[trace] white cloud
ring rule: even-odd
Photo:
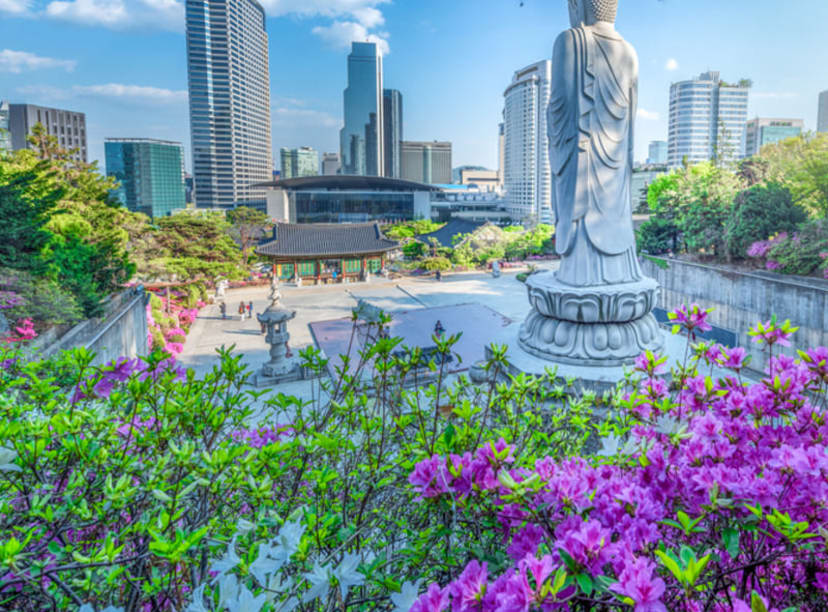
[[[285,106],[273,108],[272,119],[273,126],[278,127],[282,126],[289,127],[300,125],[331,128],[340,128],[342,123],[340,119],[326,112],[310,109]]]
[[[46,6],[46,15],[58,19],[80,23],[87,25],[98,25],[113,27],[123,24],[128,18],[126,6],[121,0],[55,0]]]
[[[674,71],[678,70],[679,66],[679,64],[677,60],[673,58],[669,58],[666,62],[665,67],[666,70],[670,71]]]
[[[275,17],[287,15],[296,15],[302,17],[310,17],[319,16],[337,19],[343,17],[351,17],[369,29],[385,23],[382,14],[376,7],[389,2],[391,0],[263,0],[263,4],[269,15]]]
[[[138,101],[143,104],[170,105],[185,103],[189,94],[184,90],[173,90],[149,86],[110,83],[95,85],[76,85],[69,88],[63,89],[46,85],[29,85],[16,88],[17,93],[38,98],[46,102],[53,100],[63,100],[76,97],[101,97],[126,101]]]
[[[27,14],[31,0],[0,0],[0,12],[9,13],[15,15]]]
[[[367,28],[360,23],[348,21],[336,21],[328,26],[317,26],[311,31],[336,49],[349,50],[352,42],[372,42],[377,43],[378,47],[383,54],[387,54],[391,51],[387,40],[375,34],[369,33]]]
[[[790,99],[797,98],[799,94],[792,92],[751,92],[749,97],[756,99]]]
[[[100,26],[116,29],[122,29],[139,26],[157,27],[173,30],[182,30],[184,23],[184,8],[182,3],[175,0],[54,0],[46,6],[45,14],[53,18],[93,26]]]
[[[42,103],[48,103],[51,101],[63,100],[71,97],[71,90],[61,89],[60,88],[46,85],[27,85],[15,88],[17,93],[23,95],[39,100]]]
[[[76,62],[72,60],[65,60],[40,56],[32,53],[7,49],[4,49],[0,51],[0,72],[19,73],[32,70],[54,68],[60,68],[71,72],[76,66]]]
[[[128,85],[113,83],[99,85],[77,86],[72,87],[72,92],[78,95],[87,95],[129,100],[139,100],[143,102],[150,102],[160,104],[174,104],[186,102],[188,95],[187,90],[172,90],[150,86]]]
[[[641,120],[654,121],[659,120],[660,116],[658,112],[650,111],[643,108],[637,108],[637,118]]]

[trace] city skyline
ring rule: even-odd
[[[468,26],[468,11],[476,5],[462,0],[448,5],[429,0],[416,4],[359,1],[350,3],[322,0],[305,4],[264,1],[270,38],[273,148],[311,146],[320,151],[338,151],[338,132],[342,124],[341,95],[346,79],[344,64],[349,40],[374,39],[386,48],[386,82],[406,93],[406,139],[427,140],[437,137],[454,142],[455,163],[497,167],[497,125],[502,107],[502,93],[516,67],[549,58],[555,33],[566,26],[566,5],[527,0],[521,9],[516,2],[488,6],[473,27]],[[77,1],[42,3],[10,0],[0,22],[0,98],[85,112],[89,121],[89,158],[103,161],[103,138],[124,133],[124,124],[136,135],[189,142],[182,7],[174,1],[155,20],[148,5],[119,0],[95,5],[93,12]],[[828,5],[807,1],[808,20],[778,21],[778,2],[730,2],[726,7],[710,0],[693,3],[650,1],[620,4],[618,29],[637,48],[641,59],[640,108],[636,134],[636,159],[645,159],[649,141],[666,139],[670,83],[691,78],[710,68],[730,77],[753,79],[748,116],[802,117],[807,131],[816,129],[817,95],[828,87],[828,78],[818,82],[809,67],[828,61],[828,52],[820,43],[819,24],[828,19]],[[754,41],[766,38],[771,31],[777,44],[757,45]],[[70,42],[83,35],[84,49]],[[745,21],[743,13],[749,6],[752,20]],[[22,7],[15,15],[8,11],[11,6]],[[294,48],[304,50],[301,54],[287,55]],[[189,145],[186,166],[191,168]]]

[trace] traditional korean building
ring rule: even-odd
[[[274,265],[276,275],[282,280],[293,280],[297,275],[304,282],[329,283],[364,279],[367,272],[376,275],[384,266],[388,252],[398,248],[400,244],[384,237],[377,223],[343,224],[299,224],[277,223],[273,230],[273,240],[259,245],[256,251],[261,255],[268,257]]]

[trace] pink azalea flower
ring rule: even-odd
[[[410,609],[410,612],[442,612],[448,609],[448,589],[444,590],[434,583],[428,586],[428,591],[419,597]]]
[[[654,576],[656,565],[646,558],[640,557],[627,562],[626,566],[619,576],[619,582],[608,587],[614,591],[631,598],[635,603],[634,612],[668,612],[666,607],[660,600],[666,589],[664,581]]]
[[[446,588],[451,596],[451,606],[452,612],[473,612],[480,609],[480,605],[486,591],[487,583],[487,564],[472,560],[457,579]]]

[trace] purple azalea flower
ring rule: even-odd
[[[653,577],[656,565],[643,557],[629,561],[619,576],[619,582],[608,587],[614,591],[631,598],[635,603],[634,612],[667,612],[666,606],[660,601],[667,587],[662,579]]]
[[[410,609],[410,612],[442,612],[448,609],[448,589],[444,590],[435,584],[431,584],[428,588],[427,592],[422,595],[418,598]]]
[[[448,586],[447,590],[451,596],[451,606],[452,612],[473,612],[480,609],[481,602],[486,592],[488,571],[486,562],[480,563],[476,560],[472,560],[457,579]]]

